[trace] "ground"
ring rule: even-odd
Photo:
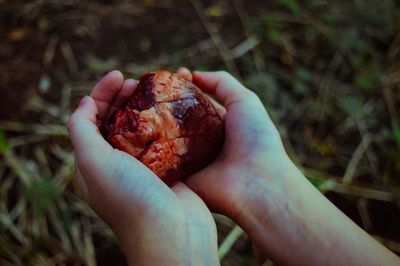
[[[209,70],[226,69],[258,94],[278,127],[290,157],[322,192],[357,223],[395,252],[400,253],[400,128],[399,119],[400,95],[399,91],[400,71],[400,5],[395,1],[350,1],[294,0],[256,1],[231,0],[207,1],[146,0],[138,1],[51,0],[13,1],[0,0],[0,99],[0,157],[0,265],[124,265],[124,258],[110,229],[96,217],[79,197],[74,180],[73,154],[65,126],[68,116],[80,98],[89,92],[96,81],[111,69],[120,69],[126,77],[136,78],[145,72],[161,68],[174,70],[183,65],[192,69]],[[220,252],[222,265],[270,265],[269,261],[255,251],[246,235],[227,218],[215,215],[219,230]]]

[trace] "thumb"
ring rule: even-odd
[[[80,170],[91,169],[103,169],[105,160],[106,160],[112,155],[112,147],[104,139],[96,126],[98,109],[92,97],[85,96],[80,102],[78,107],[71,116],[68,122],[68,129],[71,141],[75,149],[78,164],[82,169]]]

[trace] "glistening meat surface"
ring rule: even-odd
[[[102,132],[105,138],[115,147],[128,153],[137,158],[148,167],[165,182],[170,185],[179,180],[203,168],[213,160],[220,150],[223,143],[223,122],[217,113],[214,107],[206,95],[192,83],[178,75],[161,70],[143,75],[135,91],[124,108],[115,112],[109,121],[102,125]]]

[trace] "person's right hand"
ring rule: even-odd
[[[217,110],[223,116],[225,127],[225,143],[222,151],[212,164],[187,179],[186,184],[202,198],[211,209],[229,216],[244,229],[254,243],[271,259],[277,264],[290,265],[398,265],[400,261],[396,256],[363,231],[332,204],[315,188],[307,180],[287,156],[278,133],[259,98],[226,72],[195,72],[191,73],[186,69],[181,69],[177,72],[195,83],[203,91],[214,96],[226,109],[216,104]]]
[[[215,97],[224,107],[216,104],[217,111],[223,116],[225,128],[225,141],[223,149],[218,158],[209,166],[187,179],[186,183],[215,211],[235,217],[241,214],[246,206],[245,200],[248,194],[253,194],[258,188],[258,183],[262,180],[267,180],[271,184],[280,180],[282,176],[295,169],[285,152],[278,131],[270,119],[262,103],[256,94],[246,88],[232,76],[228,73],[223,71],[215,72],[201,72],[195,71],[191,73],[186,68],[181,68],[178,73],[196,84],[204,92]]]

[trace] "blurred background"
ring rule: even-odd
[[[79,198],[74,179],[74,157],[65,126],[69,115],[81,97],[87,94],[98,79],[110,70],[119,69],[128,77],[138,78],[144,72],[162,68],[175,71],[180,65],[199,70],[227,70],[259,95],[280,131],[289,155],[316,187],[358,224],[390,249],[400,254],[400,44],[400,2],[393,0],[353,0],[343,1],[303,0],[248,1],[240,0],[141,1],[47,0],[0,0],[0,239],[0,265],[125,265],[124,257],[112,232]],[[274,265],[255,250],[246,235],[228,218],[215,214],[219,232],[219,253],[223,265]]]

